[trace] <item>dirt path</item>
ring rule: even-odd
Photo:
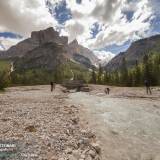
[[[84,93],[80,92],[78,93],[70,94],[69,102],[78,105],[81,110],[81,119],[85,121],[89,121],[89,125],[96,133],[100,141],[101,145],[103,149],[103,159],[106,160],[160,160],[160,96],[159,92],[155,91],[154,95],[150,96],[145,95],[144,89],[140,89],[132,88],[134,89],[120,88],[112,88],[112,94],[109,96],[104,95],[102,89],[98,88],[94,88],[94,90],[90,93]]]

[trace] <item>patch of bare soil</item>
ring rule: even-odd
[[[31,87],[14,87],[7,89],[6,93],[0,94],[0,143],[5,142],[11,142],[16,144],[16,153],[17,153],[13,159],[17,160],[21,160],[25,159],[30,160],[35,159],[42,160],[100,160],[101,149],[96,141],[96,136],[87,128],[82,126],[79,121],[79,108],[75,105],[69,105],[65,102],[68,97],[68,93],[63,93],[61,87],[57,86],[55,91],[51,94],[49,86],[33,86]],[[8,157],[8,155],[2,155],[2,152],[0,152],[0,158]]]

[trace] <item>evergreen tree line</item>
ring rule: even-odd
[[[140,86],[144,85],[144,80],[148,80],[152,86],[160,85],[160,54],[152,53],[144,56],[143,60],[141,63],[135,62],[135,66],[131,68],[127,68],[127,62],[125,58],[123,60],[120,70],[115,71],[111,72],[104,70],[102,66],[100,64],[98,70],[94,69],[90,72],[86,68],[76,64],[69,62],[65,64],[61,64],[56,67],[53,71],[49,71],[44,69],[34,69],[23,71],[15,71],[11,73],[10,72],[8,68],[9,67],[6,67],[7,69],[0,70],[0,90],[1,90],[9,85],[32,85],[45,84],[49,84],[50,81],[53,81],[57,83],[62,83],[63,81],[72,79],[77,80],[82,80],[86,82],[86,83],[99,84],[113,85],[120,86]],[[4,66],[4,64],[0,67]]]
[[[52,81],[56,83],[62,83],[66,80],[71,80],[69,79],[78,80],[84,80],[87,84],[90,78],[90,72],[86,68],[81,66],[70,61],[68,62],[64,64],[58,64],[57,67],[52,70],[48,70],[43,68],[32,69],[24,70],[19,69],[11,73],[8,67],[2,70],[2,72],[0,69],[0,90],[1,90],[9,86],[18,85],[37,85],[50,84],[51,80]]]
[[[8,62],[0,60],[0,90],[2,90],[9,85],[10,81],[11,81],[10,77],[10,73],[9,70],[10,66]]]
[[[10,81],[10,76],[8,72],[6,71],[0,71],[0,90],[2,90],[9,85]]]
[[[145,55],[142,62],[138,64],[137,60],[134,67],[130,68],[127,67],[127,62],[125,58],[123,58],[123,61],[120,69],[112,72],[107,71],[103,69],[101,65],[99,67],[98,71],[93,70],[92,73],[90,82],[96,84],[117,85],[115,86],[131,86],[129,87],[136,86],[142,86],[144,85],[144,81],[146,80],[150,82],[150,85],[155,86],[160,85],[160,54],[155,53],[152,53]]]

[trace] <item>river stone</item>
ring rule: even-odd
[[[99,155],[101,153],[101,149],[98,143],[92,143],[91,145],[95,150]]]
[[[95,158],[96,154],[95,151],[91,150],[87,153],[93,158]]]

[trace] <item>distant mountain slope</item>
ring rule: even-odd
[[[79,45],[77,40],[75,40],[71,42],[66,48],[66,49],[68,53],[73,59],[77,61],[77,56],[75,55],[81,55],[81,57],[79,56],[80,58],[84,57],[86,61],[83,61],[83,62],[88,64],[89,60],[90,61],[90,65],[98,65],[98,59],[94,54],[92,51],[87,48],[86,48],[81,45]]]
[[[3,58],[9,58],[22,57],[27,53],[32,50],[46,43],[50,42],[54,42],[63,44],[67,44],[68,42],[68,38],[66,37],[60,37],[58,32],[54,31],[53,28],[47,28],[49,29],[39,31],[35,31],[31,33],[31,38],[25,39],[25,40],[18,43],[17,45],[13,46],[6,51],[3,52],[3,55],[1,52],[0,57]]]
[[[56,43],[50,42],[48,42],[30,51],[25,55],[21,58],[16,60],[14,64],[15,64],[15,69],[19,70],[34,69],[39,69],[54,70],[58,64],[62,64],[66,62],[67,61],[67,57],[65,57],[66,54],[63,46]]]
[[[14,60],[18,58],[19,62],[21,57],[23,62],[24,58],[31,59],[33,58],[34,54],[45,57],[47,59],[49,59],[47,51],[51,52],[51,48],[55,53],[58,46],[61,46],[63,52],[63,56],[67,57],[67,58],[75,61],[76,62],[86,66],[87,68],[91,68],[92,66],[98,62],[98,58],[88,49],[78,44],[78,42],[73,42],[69,44],[68,43],[68,37],[60,36],[59,37],[59,32],[55,31],[52,27],[45,30],[37,31],[35,31],[31,33],[31,37],[23,41],[12,47],[6,51],[4,51],[0,52],[0,59],[10,59]],[[57,58],[58,54],[54,53],[55,59]],[[81,56],[75,58],[75,54],[77,54]],[[50,68],[50,63],[48,61],[48,68]],[[27,68],[27,65],[30,69],[29,65],[25,64]],[[43,63],[47,63],[44,60]],[[34,59],[36,62],[36,57]],[[54,51],[54,47],[55,47],[55,51]],[[30,66],[32,66],[31,62]],[[61,54],[61,53],[62,52],[58,53]]]
[[[128,50],[125,52],[123,52],[114,57],[105,67],[107,69],[112,71],[113,70],[117,70],[121,67],[123,58],[125,58],[127,63],[127,66],[130,67],[134,66],[136,64],[136,60],[137,62],[141,62],[142,61],[145,54],[149,54],[151,52],[159,52],[160,54],[160,35],[156,35],[145,39],[142,39],[132,43]]]

